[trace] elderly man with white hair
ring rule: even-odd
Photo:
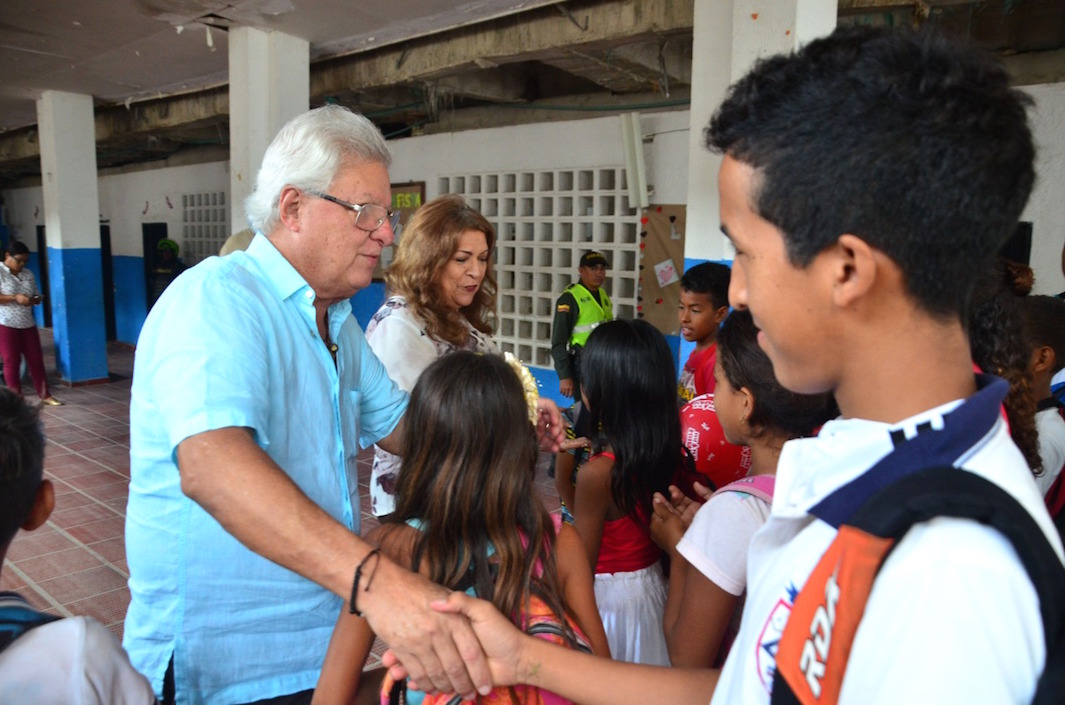
[[[299,115],[283,128],[268,149],[246,209],[256,235],[246,251],[206,260],[177,278],[152,310],[138,340],[131,405],[131,479],[126,535],[131,601],[125,624],[124,645],[164,702],[195,703],[308,702],[341,604],[366,615],[376,632],[400,653],[423,684],[467,694],[490,681],[480,648],[464,620],[434,612],[428,605],[446,592],[389,562],[358,536],[360,513],[355,461],[360,445],[396,449],[407,400],[369,348],[351,312],[349,298],[368,284],[382,251],[394,238],[387,148],[378,130],[365,118],[340,107],[328,106]],[[547,405],[541,419],[550,445],[557,430],[557,408]]]

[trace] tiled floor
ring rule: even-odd
[[[107,352],[111,382],[71,388],[53,381],[54,395],[66,403],[60,407],[43,407],[41,414],[47,437],[46,476],[56,485],[56,508],[47,524],[32,532],[20,532],[12,544],[0,575],[0,589],[17,591],[39,608],[59,615],[89,615],[104,623],[121,640],[124,616],[129,600],[123,535],[129,476],[129,406],[134,352],[126,346],[111,343]],[[549,510],[558,510],[558,500],[543,458],[538,489]],[[359,482],[365,499],[372,454],[364,451],[359,460]],[[40,331],[48,370],[56,370],[51,330]],[[376,524],[376,519],[364,510],[362,522],[364,531]],[[22,386],[29,399],[35,396],[28,378]]]

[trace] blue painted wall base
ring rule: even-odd
[[[372,317],[384,302],[385,298],[385,286],[383,282],[374,281],[366,288],[356,293],[350,300],[352,306],[353,314],[360,326],[364,331]]]
[[[115,314],[116,340],[135,345],[147,315],[147,302],[144,266],[144,258],[135,256],[112,256],[112,266],[115,295]]]
[[[106,348],[106,333],[103,302],[101,256],[99,248],[48,248],[48,257],[53,329],[57,366],[63,380],[74,383],[108,379]]]

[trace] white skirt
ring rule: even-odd
[[[629,572],[596,574],[594,582],[595,597],[611,651],[611,655],[614,660],[655,665],[670,666],[670,661],[663,628],[664,607],[667,595],[667,586],[660,566],[657,562],[639,571]]]

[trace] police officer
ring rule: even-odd
[[[606,291],[602,288],[608,266],[606,258],[599,251],[588,251],[583,254],[579,262],[579,280],[567,287],[557,301],[553,324],[551,352],[560,382],[560,393],[565,397],[580,398],[579,374],[579,354],[592,330],[600,324],[613,318],[611,301]]]

